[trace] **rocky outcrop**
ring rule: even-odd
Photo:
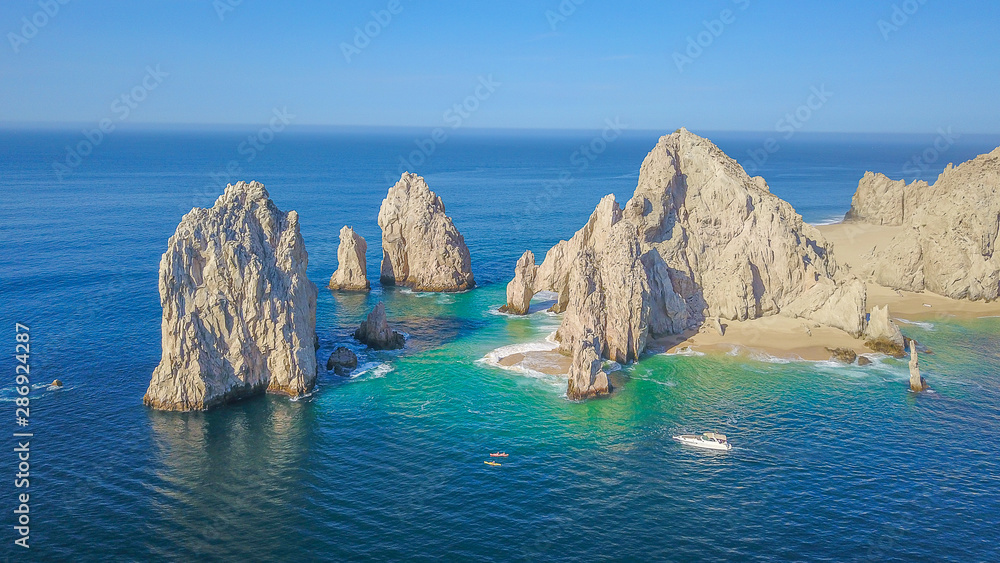
[[[919,369],[918,353],[917,353],[915,341],[911,340],[909,341],[910,361],[909,359],[910,387],[911,391],[920,392],[927,388],[925,380],[921,377]]]
[[[847,348],[836,348],[832,349],[828,348],[826,349],[831,352],[831,360],[837,361],[848,364],[853,364],[858,357],[854,350]]]
[[[475,283],[471,268],[470,254],[463,237],[446,214],[441,198],[431,191],[422,177],[405,172],[399,181],[390,189],[380,208],[378,223],[382,230],[383,259],[381,265],[381,282],[385,285],[399,285],[422,291],[461,291],[473,288]]]
[[[915,181],[908,185],[902,180],[894,181],[882,174],[870,172],[865,173],[852,199],[852,206],[843,220],[890,226],[902,225],[913,216],[918,206],[918,200],[928,185],[925,181]]]
[[[154,371],[143,402],[153,408],[169,410],[201,410],[265,391],[297,397],[312,390],[317,376],[315,320],[317,288],[306,276],[308,258],[295,211],[283,212],[276,207],[262,183],[240,183],[229,186],[210,209],[194,209],[184,216],[160,260],[159,287],[162,310],[162,359]]]
[[[1000,148],[957,166],[949,165],[931,186],[921,181],[904,186],[902,181],[892,182],[883,176],[867,174],[860,184],[848,217],[854,220],[883,225],[899,225],[906,228],[889,240],[878,245],[864,261],[870,265],[863,274],[877,283],[896,289],[912,291],[929,291],[956,299],[993,300],[1000,297],[1000,253],[996,253],[1000,228]]]
[[[383,350],[398,349],[404,346],[404,335],[391,329],[387,321],[384,304],[380,301],[368,315],[366,319],[354,333],[354,337],[361,342],[376,350]]]
[[[567,397],[572,400],[580,400],[610,394],[612,389],[608,375],[602,368],[603,363],[598,353],[601,348],[600,344],[591,334],[588,338],[577,340],[574,345],[573,358],[568,377]]]
[[[904,338],[898,326],[890,319],[888,305],[880,307],[876,306],[872,308],[864,334],[867,346],[874,351],[884,353],[899,358],[905,354]]]
[[[535,280],[538,268],[535,263],[534,253],[528,249],[519,259],[515,267],[515,276],[508,284],[506,290],[507,304],[500,308],[500,312],[522,315],[528,312],[534,292]]]
[[[349,226],[344,226],[341,230],[339,235],[340,241],[337,254],[338,258],[338,268],[331,277],[329,284],[329,289],[355,291],[368,291],[370,287],[366,271],[366,256],[367,242]]]
[[[329,357],[326,366],[327,371],[332,371],[339,376],[348,376],[358,366],[358,360],[353,351],[345,347],[341,346],[335,349]]]
[[[554,311],[566,311],[556,336],[564,351],[576,353],[576,343],[597,336],[601,356],[621,362],[636,360],[650,338],[698,327],[709,318],[744,320],[778,314],[807,319],[860,336],[864,326],[865,287],[862,282],[839,272],[829,245],[815,228],[803,222],[791,205],[770,193],[762,177],[753,178],[712,143],[683,129],[662,138],[642,163],[638,185],[632,198],[621,208],[612,194],[602,199],[585,226],[570,239],[552,246],[541,265],[533,269],[524,256],[509,289],[508,310],[520,312],[533,293],[545,290],[560,294]]]

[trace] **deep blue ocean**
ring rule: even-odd
[[[539,255],[582,226],[602,195],[615,193],[623,203],[635,188],[642,159],[665,131],[628,131],[610,142],[597,142],[600,131],[457,131],[428,149],[429,130],[287,129],[250,151],[244,143],[257,129],[114,131],[60,175],[53,167],[86,139],[80,130],[0,130],[0,313],[6,337],[0,393],[0,493],[1,553],[14,561],[450,560],[1000,561],[1000,424],[1000,319],[939,318],[902,327],[936,352],[920,359],[934,392],[913,397],[906,389],[906,364],[888,358],[865,368],[820,363],[654,355],[626,368],[616,395],[580,404],[564,399],[565,380],[499,369],[481,361],[495,347],[540,341],[559,321],[543,313],[517,319],[496,314],[517,257],[527,248]],[[312,280],[320,287],[317,320],[321,365],[335,345],[352,345],[361,355],[361,374],[349,380],[321,372],[316,393],[302,400],[265,396],[200,414],[150,411],[141,400],[160,355],[159,258],[182,215],[195,206],[210,206],[228,181],[261,180],[280,209],[299,211]],[[833,222],[844,215],[865,170],[932,181],[948,162],[959,163],[1000,145],[1000,138],[967,135],[943,143],[935,134],[910,136],[697,132],[761,176],[811,223]],[[376,281],[381,253],[377,209],[403,166],[426,177],[469,244],[478,289],[457,295],[375,289],[370,295],[335,294],[323,288],[334,270],[340,226],[351,225],[368,240],[368,275]],[[379,299],[410,338],[402,353],[366,353],[349,334]],[[15,426],[15,321],[30,327],[30,423]],[[735,449],[723,454],[683,448],[669,438],[676,433],[713,429],[727,434]],[[14,546],[17,494],[30,493],[30,551]],[[30,487],[15,488],[17,431],[30,431]],[[510,452],[502,467],[485,467],[488,451]],[[762,156],[767,137],[777,137],[780,149]],[[66,384],[60,391],[46,387],[56,377]]]

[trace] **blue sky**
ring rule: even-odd
[[[141,101],[130,100],[128,123],[265,124],[276,108],[286,108],[299,125],[437,126],[448,123],[447,111],[464,102],[462,124],[469,127],[596,128],[616,117],[633,129],[774,130],[787,115],[809,116],[794,126],[805,131],[929,133],[946,126],[965,133],[1000,133],[997,93],[1000,89],[1000,3],[987,1],[885,0],[822,2],[723,0],[676,2],[612,2],[597,0],[510,1],[473,3],[390,0],[348,2],[237,0],[147,0],[143,1],[59,0],[5,0],[0,7],[0,123],[39,122],[97,123],[102,118],[122,116],[112,103],[138,88]],[[385,21],[388,7],[397,11],[385,25],[374,22],[373,10]],[[22,18],[44,22],[33,35]],[[160,69],[159,81],[147,79],[147,68]],[[378,32],[358,39],[355,27]],[[343,45],[354,45],[348,60]]]

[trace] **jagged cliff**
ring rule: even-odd
[[[265,391],[297,396],[311,391],[317,375],[315,321],[317,288],[306,276],[308,258],[295,211],[283,212],[276,207],[262,183],[240,183],[228,186],[211,209],[194,209],[184,216],[160,261],[159,287],[162,309],[162,359],[154,371],[143,403],[164,410],[198,410]]]
[[[957,166],[949,165],[932,185],[919,181],[906,185],[902,180],[894,182],[884,176],[867,173],[860,183],[845,220],[904,227],[903,231],[877,246],[864,261],[867,265],[861,273],[876,283],[896,289],[912,291],[929,291],[956,299],[993,300],[1000,296],[1000,257],[997,253],[997,239],[1000,228],[1000,148]]]
[[[446,214],[444,205],[440,197],[430,190],[423,178],[415,174],[403,173],[400,179],[389,191],[381,206],[378,217],[378,224],[382,230],[383,257],[381,267],[381,282],[385,285],[399,285],[422,291],[461,291],[473,288],[475,283],[471,268],[471,258],[463,237]]]
[[[514,278],[508,286],[506,312],[523,313],[532,294],[545,289],[559,294],[554,310],[566,312],[556,335],[563,350],[573,352],[578,341],[598,342],[601,356],[621,362],[636,360],[651,337],[677,333],[701,325],[709,316],[739,321],[777,314],[804,318],[860,336],[864,328],[865,288],[862,282],[839,271],[829,245],[815,228],[805,223],[789,204],[770,193],[763,178],[748,176],[742,167],[708,140],[682,129],[661,138],[642,163],[638,185],[632,198],[622,208],[611,194],[600,202],[585,226],[567,241],[561,241],[548,251],[542,265],[534,265],[534,254],[526,253],[518,262]]]

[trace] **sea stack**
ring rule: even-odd
[[[918,354],[916,348],[916,343],[911,339],[909,342],[910,358],[909,362],[910,382],[910,390],[916,392],[920,392],[926,389],[927,387],[925,380],[921,377],[918,362]]]
[[[642,164],[634,196],[621,207],[612,194],[602,199],[586,224],[572,238],[560,242],[548,251],[542,264],[534,268],[525,254],[508,289],[508,312],[526,311],[525,304],[537,291],[555,291],[560,295],[554,310],[566,312],[556,335],[564,352],[576,353],[575,343],[593,333],[601,348],[598,355],[621,362],[637,360],[649,339],[698,327],[711,317],[739,321],[779,314],[837,328],[857,337],[863,332],[866,292],[863,282],[838,270],[831,245],[786,202],[771,194],[764,179],[747,175],[741,166],[708,140],[682,129],[661,138]]]
[[[297,397],[312,390],[317,376],[315,319],[317,288],[306,276],[308,258],[295,211],[283,212],[276,207],[262,183],[239,183],[228,186],[211,209],[196,208],[184,216],[160,260],[159,287],[162,310],[162,358],[153,375],[143,403],[156,409],[184,411],[205,409],[266,391]]]
[[[383,255],[380,278],[383,285],[399,285],[419,291],[452,292],[471,289],[475,284],[471,268],[471,258],[463,237],[446,214],[442,199],[431,191],[422,177],[411,173],[403,173],[400,179],[389,191],[381,206],[378,217],[378,224],[382,230]]]
[[[507,304],[500,308],[500,312],[523,315],[529,311],[530,301],[534,294],[533,289],[538,268],[535,263],[535,257],[532,251],[528,250],[518,260],[515,267],[515,276],[508,284],[506,290]]]
[[[859,184],[846,219],[876,225],[898,227],[886,232],[886,236],[864,260],[866,266],[862,274],[878,284],[898,290],[929,291],[956,299],[992,301],[1000,297],[1000,253],[996,252],[1000,227],[1000,147],[956,167],[950,164],[933,183],[893,181],[880,174],[867,173]]]
[[[374,349],[381,350],[398,349],[404,346],[404,335],[391,329],[387,321],[384,304],[380,301],[368,315],[366,319],[354,333],[356,339]]]
[[[331,277],[329,284],[329,289],[352,291],[370,291],[370,284],[367,278],[366,267],[366,255],[367,245],[365,239],[358,234],[350,226],[344,226],[341,230],[339,236],[340,240],[338,250],[338,268]]]

